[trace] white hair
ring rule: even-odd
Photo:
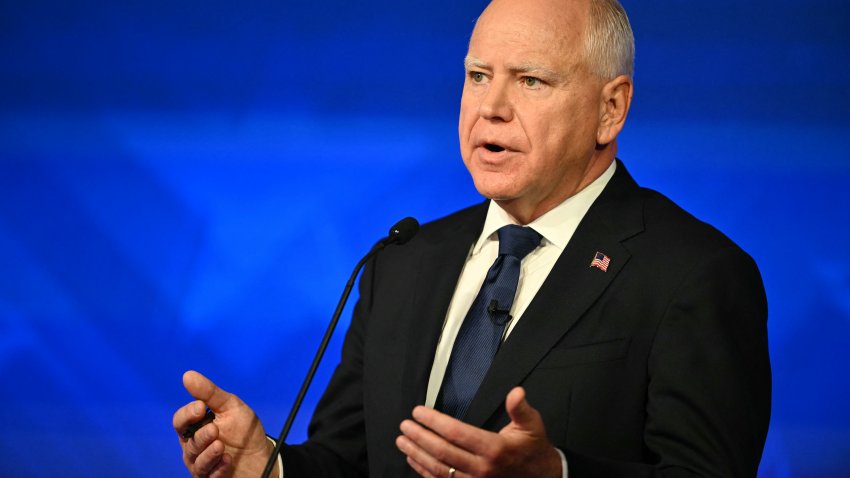
[[[626,12],[618,0],[591,0],[589,22],[585,37],[585,50],[586,58],[591,69],[594,73],[604,79],[609,80],[621,75],[632,78],[634,73],[634,61],[635,49],[633,33]]]

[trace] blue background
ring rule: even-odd
[[[30,1],[0,5],[0,460],[0,476],[185,476],[170,414],[189,399],[179,380],[184,369],[199,369],[255,407],[271,433],[277,434],[352,265],[392,223],[409,214],[428,221],[479,200],[458,156],[456,125],[466,39],[484,2],[312,1]],[[850,3],[836,0],[628,2],[638,47],[635,102],[620,144],[620,156],[641,184],[663,191],[693,213],[722,229],[753,255],[762,269],[770,303],[770,341],[774,374],[774,408],[760,477],[846,477],[850,464],[850,213],[850,61]],[[338,355],[339,334],[291,437],[303,439],[306,420]]]

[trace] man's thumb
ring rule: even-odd
[[[190,371],[184,372],[183,379],[183,384],[187,391],[195,398],[204,402],[213,412],[218,413],[226,410],[232,403],[235,397],[217,386],[210,380],[203,375],[195,371]]]
[[[511,420],[516,427],[523,429],[537,431],[542,425],[542,420],[538,411],[531,406],[526,399],[525,390],[521,387],[516,387],[508,393],[506,400],[506,410]]]

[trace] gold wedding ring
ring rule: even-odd
[[[456,471],[457,470],[453,467],[450,467],[449,470],[448,474],[448,478],[454,478]]]

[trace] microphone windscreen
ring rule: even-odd
[[[389,235],[389,241],[398,244],[403,244],[409,241],[414,236],[415,236],[419,229],[419,223],[414,217],[406,217],[395,224],[390,228]]]

